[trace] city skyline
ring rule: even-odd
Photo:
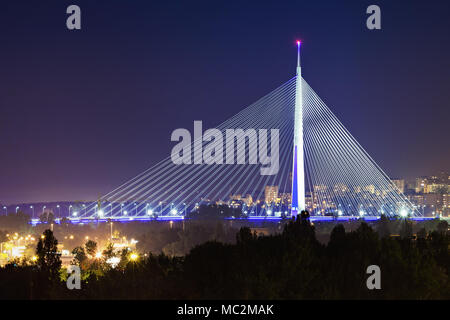
[[[178,218],[198,209],[199,205],[223,205],[242,210],[242,214],[255,206],[263,208],[259,213],[255,212],[251,215],[258,215],[279,216],[283,211],[285,216],[291,205],[291,193],[289,189],[281,189],[279,185],[266,185],[261,191],[256,190],[252,193],[238,194],[230,194],[223,198],[199,198],[195,205],[188,206],[184,203],[174,203],[165,214]],[[445,217],[450,215],[450,173],[441,172],[437,175],[417,177],[409,180],[401,179],[392,179],[393,184],[415,206],[422,216],[433,216],[437,214]],[[352,212],[341,209],[327,193],[327,188],[331,187],[335,192],[346,193],[358,193],[375,194],[384,199],[388,190],[379,190],[373,185],[362,185],[351,188],[343,183],[339,183],[331,186],[321,185],[312,186],[312,190],[307,188],[306,197],[306,207],[312,214],[327,215],[359,215],[358,211]],[[98,203],[101,199],[89,201],[67,201],[28,203],[4,205],[0,204],[2,211],[0,215],[4,215],[20,211],[30,216],[30,218],[37,219],[44,213],[53,213],[55,218],[60,219],[64,217],[72,218],[76,220],[82,217],[88,217],[87,210]],[[109,201],[102,201],[100,205],[103,213],[101,217],[96,218],[107,219],[111,217],[121,218],[144,217],[148,215],[160,215],[167,203],[163,202],[152,202],[145,198],[141,199],[133,198],[116,203]],[[326,201],[326,205],[320,206],[321,201]],[[177,209],[176,213],[171,209]],[[321,209],[319,213],[316,209]]]

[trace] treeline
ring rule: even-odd
[[[45,269],[43,260],[35,265],[23,266],[8,266],[0,270],[0,299],[14,298],[53,299],[450,299],[449,269],[450,265],[448,224],[441,221],[436,231],[428,232],[422,230],[413,238],[409,231],[411,226],[407,220],[402,221],[404,230],[402,237],[381,236],[367,224],[363,222],[354,230],[347,233],[342,224],[335,226],[326,245],[316,239],[315,228],[305,215],[285,225],[283,231],[275,235],[259,237],[248,228],[241,228],[237,234],[235,244],[225,244],[213,240],[195,247],[184,257],[170,257],[165,254],[142,256],[138,259],[124,263],[113,269],[102,263],[88,269],[84,268],[81,289],[67,290],[64,272],[58,278],[49,268]],[[365,283],[369,276],[366,272],[368,265],[379,265],[381,272],[381,290],[369,290]],[[58,268],[57,262],[51,260],[54,266]]]
[[[0,225],[3,229],[7,230],[22,231],[27,231],[32,227],[28,224],[30,220],[30,217],[26,214],[21,211],[16,212],[18,213],[11,213],[11,212],[6,215],[0,215]]]

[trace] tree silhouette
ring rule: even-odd
[[[436,231],[442,234],[446,234],[448,231],[448,222],[444,220],[442,221],[440,221],[437,226]]]
[[[251,241],[256,239],[256,234],[252,234],[251,229],[247,227],[242,227],[239,231],[239,232],[236,236],[236,240],[238,244],[245,244],[250,242]]]
[[[391,233],[390,226],[390,222],[386,215],[382,214],[379,221],[378,222],[377,227],[377,231],[380,237],[380,238],[384,238],[389,237]]]
[[[405,239],[409,239],[412,238],[413,234],[412,223],[408,219],[404,219],[401,224],[400,235],[401,237]]]
[[[46,229],[43,234],[37,245],[36,252],[37,258],[37,263],[36,263],[40,270],[49,274],[50,278],[57,278],[61,265],[60,254],[57,247],[58,243],[51,230]]]
[[[237,244],[213,241],[200,242],[186,256],[173,258],[163,254],[158,256],[141,254],[139,261],[130,260],[130,250],[125,249],[116,255],[121,260],[116,268],[107,267],[103,259],[87,259],[87,247],[94,256],[98,247],[93,240],[84,247],[77,247],[73,252],[78,263],[84,261],[82,290],[67,290],[64,282],[57,277],[52,280],[41,270],[49,269],[58,243],[47,229],[37,251],[41,252],[38,267],[15,261],[0,269],[0,299],[11,295],[20,299],[28,298],[139,299],[449,299],[450,236],[446,231],[447,225],[443,224],[438,228],[438,220],[432,225],[426,223],[415,225],[418,230],[416,240],[411,237],[380,237],[379,222],[346,222],[336,225],[331,231],[329,223],[325,226],[330,234],[328,244],[319,242],[315,236],[315,228],[320,232],[321,224],[312,225],[305,213],[286,223],[283,231],[267,236],[257,236],[247,227],[242,227],[236,235]],[[382,290],[367,290],[367,267],[374,264],[382,269]],[[405,226],[405,219],[397,220],[385,220],[394,231]],[[216,237],[221,231],[214,230],[215,222],[211,221],[211,237]],[[108,257],[112,249],[110,244],[103,253],[104,257]],[[406,235],[411,234],[411,223],[406,223],[407,229]],[[198,234],[200,229],[194,228],[191,236]]]
[[[108,244],[104,250],[103,250],[102,254],[105,260],[107,260],[113,257],[115,257],[114,251],[114,247],[113,243],[108,243]]]
[[[92,240],[88,240],[85,244],[86,253],[91,256],[94,257],[97,252],[97,244],[96,242]]]
[[[421,229],[417,231],[417,234],[416,232],[417,239],[426,239],[427,235],[426,229],[425,228],[421,228]]]
[[[80,246],[77,246],[79,247],[75,247],[72,251],[73,256],[74,254],[74,263],[79,266],[83,266],[81,265],[86,261],[87,257],[84,247]]]

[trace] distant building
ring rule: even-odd
[[[421,178],[416,178],[415,188],[415,192],[418,193],[423,193],[426,188],[426,186],[428,183],[428,179],[425,177],[419,177]]]
[[[313,189],[315,193],[323,192],[327,191],[327,188],[329,188],[325,185],[315,185],[314,184]]]
[[[346,184],[340,183],[338,184],[336,184],[333,189],[334,193],[344,193],[349,192],[349,189]]]
[[[374,194],[372,193],[375,193],[375,186],[373,185],[367,185],[366,187],[365,185],[364,191]]]
[[[240,200],[242,200],[242,196],[241,194],[238,194],[234,195],[230,195],[230,200],[242,201]]]
[[[266,186],[265,189],[265,203],[276,203],[278,199],[278,186]]]
[[[292,200],[290,199],[292,198],[291,193],[280,193],[279,196],[280,203],[284,205],[290,205]]]
[[[407,197],[410,202],[415,205],[419,207],[421,207],[425,205],[424,198],[424,196],[420,194],[414,194],[412,195],[408,195]]]
[[[423,192],[426,193],[435,193],[440,191],[441,190],[445,190],[447,187],[447,185],[442,183],[431,183],[426,185]]]
[[[443,195],[439,194],[431,193],[429,193],[424,195],[424,203],[426,206],[430,206],[436,209],[435,210],[435,211],[439,211],[442,209],[443,201]]]
[[[450,174],[447,172],[441,172],[439,175],[440,182],[446,184],[448,186],[450,186]]]
[[[405,180],[405,192],[409,192],[410,193],[415,192],[415,186],[416,182],[415,179],[408,179],[410,180]]]
[[[448,217],[450,214],[450,193],[448,193],[443,195],[443,214]]]
[[[234,195],[230,195],[230,198],[231,204],[240,203],[242,203],[248,206],[251,206],[253,203],[253,199],[251,195],[249,194],[245,195],[247,196],[243,198],[241,194],[236,194]]]
[[[314,203],[314,197],[312,192],[307,192],[305,196],[305,200],[306,208],[310,211],[314,210],[317,206],[318,205]]]
[[[405,180],[403,179],[392,179],[392,181],[397,188],[398,188],[401,193],[404,193],[405,191]]]
[[[242,199],[244,203],[248,206],[251,206],[253,203],[253,199],[251,195],[249,194],[247,194],[246,198],[244,198]]]

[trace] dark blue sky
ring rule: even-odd
[[[203,120],[205,127],[216,125],[295,75],[295,41],[303,39],[302,65],[304,77],[388,175],[412,177],[450,169],[449,126],[450,77],[449,32],[449,1],[300,1],[144,1],[16,0],[1,3],[0,14],[0,202],[7,203],[48,200],[89,200],[103,194],[170,154],[170,134],[175,128],[184,127],[192,130],[193,120]],[[65,25],[66,9],[69,4],[78,4],[82,11],[82,31],[68,31]],[[365,28],[366,9],[369,4],[379,4],[382,14],[382,31],[370,31]]]

